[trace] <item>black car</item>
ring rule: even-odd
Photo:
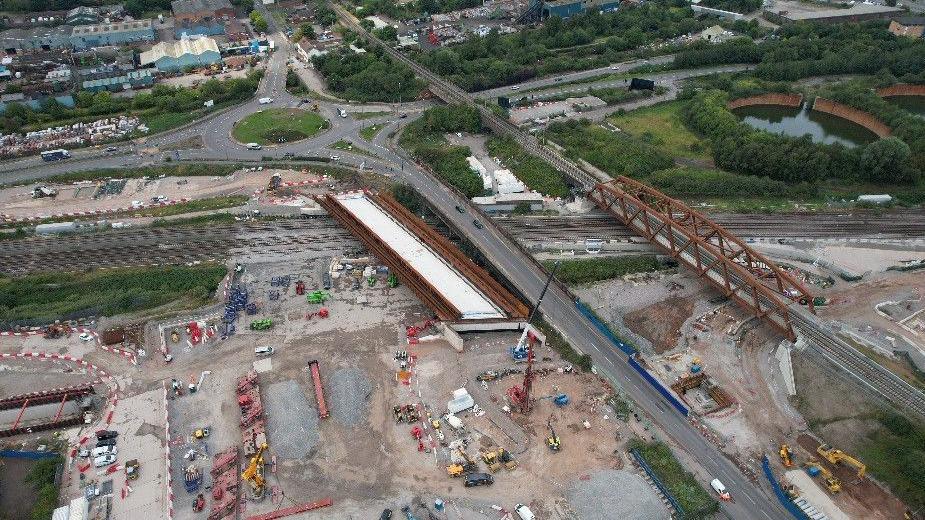
[[[287,158],[292,158],[294,157],[294,153],[292,152],[286,152],[285,154],[284,152],[284,157]]]
[[[460,206],[458,205],[455,206],[456,211],[460,213],[464,213],[465,210]]]
[[[485,473],[469,473],[466,476],[465,484],[464,482],[465,487],[473,487],[493,484],[494,481],[492,475]]]
[[[105,439],[99,439],[96,444],[96,447],[111,446],[115,446],[117,441],[116,438],[109,438]]]
[[[483,229],[483,225],[480,221],[476,220],[473,220],[473,225],[477,228],[479,229]]]
[[[104,439],[111,439],[115,438],[119,435],[118,432],[109,430],[100,430],[95,433],[97,438],[101,440]]]
[[[381,514],[380,516],[380,520],[390,520],[392,517],[392,510],[390,509],[384,509]]]

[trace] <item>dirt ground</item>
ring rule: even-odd
[[[694,303],[690,298],[680,297],[673,297],[625,315],[624,322],[632,331],[645,337],[651,341],[656,354],[660,354],[675,347],[678,339],[681,335],[680,328],[691,315],[694,308]]]
[[[879,428],[878,422],[872,418],[879,408],[860,393],[855,385],[823,369],[811,358],[799,355],[793,357],[795,378],[799,394],[795,399],[798,407],[815,432],[828,443],[849,453],[858,453],[869,436]],[[843,492],[833,501],[852,517],[879,518],[900,518],[905,508],[900,501],[875,484],[871,476],[859,483],[851,467],[831,466],[815,453],[815,449],[820,443],[815,437],[807,433],[802,433],[790,444],[796,453],[798,462],[813,458],[822,461],[843,483]]]
[[[266,170],[255,172],[242,170],[227,176],[212,176],[171,177],[148,179],[129,179],[119,193],[106,194],[100,190],[105,182],[87,181],[70,184],[47,185],[58,190],[57,197],[32,199],[31,194],[35,185],[18,186],[0,190],[0,204],[3,214],[11,218],[46,217],[56,214],[129,209],[138,204],[151,205],[155,197],[165,197],[169,202],[184,199],[191,200],[231,195],[252,195],[255,190],[265,188],[270,176],[277,170]],[[315,178],[290,170],[279,170],[284,182],[295,182]]]

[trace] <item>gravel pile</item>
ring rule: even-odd
[[[353,426],[367,421],[367,415],[371,385],[362,370],[354,368],[343,368],[334,372],[328,380],[327,385],[329,392],[328,406],[333,417],[339,422],[347,426]]]
[[[303,391],[296,381],[288,380],[269,385],[261,394],[267,420],[268,440],[274,454],[283,459],[301,459],[311,455],[320,439],[318,412],[307,399]]]
[[[578,480],[573,483],[567,495],[570,507],[577,513],[582,520],[606,520],[623,518],[637,520],[663,520],[669,518],[669,512],[653,489],[638,474],[617,470],[603,470],[590,474],[590,480]]]

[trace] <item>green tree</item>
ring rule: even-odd
[[[299,32],[301,33],[303,37],[310,39],[315,39],[317,36],[315,32],[313,24],[307,22],[301,24],[299,28]]]
[[[899,183],[906,183],[915,180],[916,174],[911,165],[911,151],[909,146],[901,140],[895,137],[889,137],[874,142],[866,146],[861,156],[861,174],[867,180],[876,182]]]
[[[265,19],[262,14],[257,11],[251,11],[249,16],[251,24],[255,31],[262,33],[266,33],[269,29],[268,23]]]

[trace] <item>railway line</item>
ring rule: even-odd
[[[205,226],[183,226],[172,228],[140,228],[61,237],[40,237],[0,242],[0,274],[21,275],[39,271],[183,264],[196,261],[222,261],[235,254],[303,252],[322,251],[332,244],[354,244],[352,236],[332,219],[323,217],[309,220],[288,220],[243,222]],[[717,216],[716,221],[743,238],[766,239],[882,238],[886,239],[925,238],[925,212],[908,210],[876,214],[860,212],[763,215],[725,214]],[[494,220],[523,243],[547,240],[576,242],[591,239],[627,241],[641,240],[636,233],[626,228],[612,217],[600,213],[573,217],[537,216],[498,217]]]

